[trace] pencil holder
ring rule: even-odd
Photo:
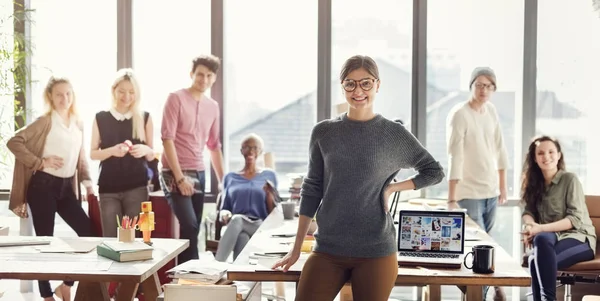
[[[121,242],[133,242],[135,238],[135,229],[131,228],[127,229],[123,228],[118,228],[118,241]]]

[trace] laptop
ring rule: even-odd
[[[436,211],[400,210],[398,230],[398,263],[400,267],[405,266],[437,267],[444,268],[460,268],[463,263],[464,257],[465,213],[461,211]]]

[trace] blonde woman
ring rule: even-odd
[[[48,109],[47,113],[29,125],[16,132],[15,136],[8,141],[7,145],[16,158],[9,208],[23,219],[27,217],[27,203],[30,207],[34,228],[37,236],[53,236],[55,216],[57,212],[69,226],[80,236],[91,236],[90,220],[82,208],[78,199],[80,182],[87,188],[87,195],[94,193],[91,183],[83,145],[82,125],[76,112],[76,98],[70,81],[65,78],[51,77],[44,91],[44,99]],[[39,281],[39,291],[45,301],[55,300],[49,281]],[[70,288],[74,283],[66,281],[56,289],[56,293],[61,299],[70,300]]]
[[[154,160],[153,143],[153,124],[148,112],[143,112],[140,108],[140,92],[139,85],[134,74],[131,69],[120,69],[112,86],[112,104],[110,110],[97,113],[93,125],[91,144],[91,160],[100,160],[100,172],[98,180],[100,205],[103,237],[117,237],[116,215],[120,220],[123,215],[134,217],[141,211],[141,202],[148,200],[148,161]]]

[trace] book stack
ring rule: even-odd
[[[301,187],[303,180],[303,176],[301,175],[294,175],[290,177],[290,190],[289,188],[290,196],[290,201],[294,201],[298,202],[300,199],[300,193]]]
[[[185,280],[198,284],[219,284],[222,280],[229,266],[228,263],[221,262],[214,260],[201,260],[190,260],[167,271],[167,273],[172,279]]]
[[[150,246],[140,241],[126,242],[121,242],[114,240],[116,241],[105,241],[96,247],[97,253],[99,255],[113,260],[119,262],[125,262],[152,259],[153,248]]]

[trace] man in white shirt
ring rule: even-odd
[[[470,82],[471,97],[468,101],[459,103],[451,110],[447,119],[447,150],[449,157],[449,170],[448,174],[449,184],[448,209],[465,208],[469,216],[483,229],[488,232],[492,229],[495,219],[497,203],[504,204],[507,198],[506,171],[508,165],[507,152],[504,143],[498,116],[495,106],[489,102],[490,97],[496,90],[496,77],[494,71],[487,67],[478,67],[473,70]],[[505,300],[504,294],[500,288],[496,287],[494,300]]]

